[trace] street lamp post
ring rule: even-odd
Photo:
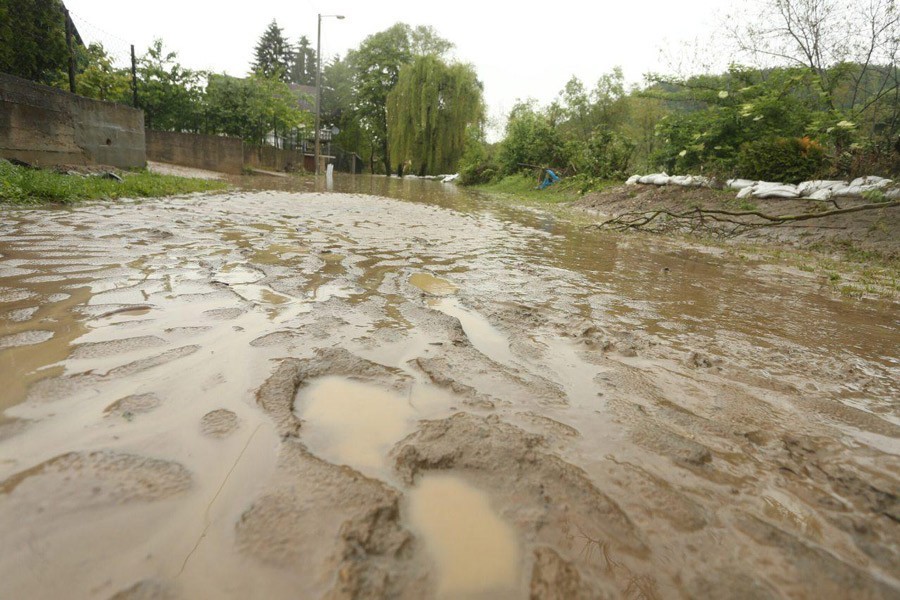
[[[317,41],[317,61],[316,84],[316,108],[315,131],[315,173],[318,177],[320,173],[320,115],[321,93],[320,84],[321,86],[321,29],[323,17],[333,17],[340,20],[345,18],[344,15],[326,15],[318,14]]]

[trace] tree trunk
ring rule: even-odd
[[[385,171],[385,175],[390,175],[392,171],[391,167],[391,163],[390,156],[388,150],[388,143],[386,138],[381,141]]]

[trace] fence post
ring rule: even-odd
[[[132,84],[133,106],[134,108],[138,108],[138,95],[137,88],[136,69],[136,65],[135,48],[133,44],[130,46],[131,52],[131,64]]]
[[[73,25],[68,10],[64,8],[65,22],[65,31],[68,54],[68,75],[70,91],[72,94],[76,93],[75,70],[75,60],[73,44]]]

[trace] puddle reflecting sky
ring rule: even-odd
[[[438,594],[444,598],[500,598],[514,596],[519,580],[520,550],[513,529],[494,512],[486,495],[460,478],[446,475],[430,475],[423,478],[409,496],[409,519],[412,526],[422,537],[429,552],[437,564],[439,575]]]

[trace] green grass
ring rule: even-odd
[[[124,181],[92,176],[67,175],[45,170],[16,166],[0,160],[0,203],[31,205],[46,203],[68,204],[83,200],[154,197],[225,189],[229,185],[222,181],[195,179],[155,174],[144,171],[119,173]]]
[[[507,176],[495,182],[487,184],[472,186],[472,188],[486,193],[507,196],[527,201],[554,204],[574,201],[589,191],[598,191],[604,188],[619,184],[622,182],[593,180],[583,177],[575,177],[565,178],[543,190],[536,189],[538,185],[537,177],[533,174],[524,173]]]

